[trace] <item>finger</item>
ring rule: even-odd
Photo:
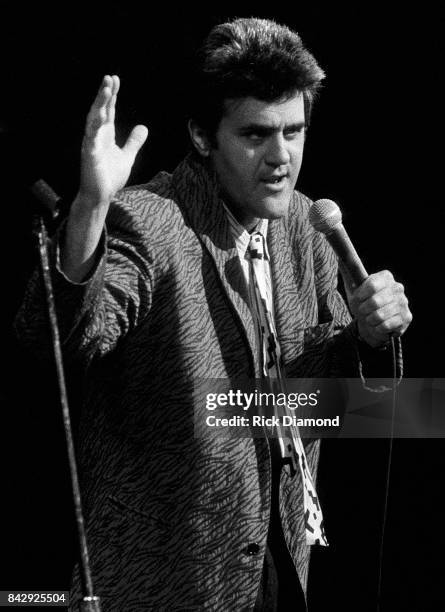
[[[86,132],[87,136],[94,136],[96,132],[107,120],[107,110],[106,108],[109,100],[112,94],[112,78],[107,74],[104,78],[93,103],[87,116],[86,125]]]
[[[366,316],[375,311],[393,303],[399,304],[402,306],[407,304],[407,299],[404,293],[404,288],[402,284],[398,283],[393,283],[390,287],[386,287],[362,302],[358,302],[358,306],[357,310],[359,315]]]
[[[120,79],[118,75],[114,75],[112,76],[113,84],[113,95],[117,95],[118,92],[120,88]]]
[[[387,287],[392,283],[395,283],[393,275],[387,270],[385,270],[380,272],[370,275],[354,293],[354,298],[360,302],[365,300]]]
[[[353,299],[354,292],[357,287],[353,282],[351,277],[345,265],[342,260],[338,260],[338,266],[343,282],[346,292],[348,300]]]
[[[107,104],[107,121],[111,122],[115,122],[115,109],[117,96],[120,86],[120,79],[116,74],[111,77],[112,81],[111,88],[111,95],[109,100]]]
[[[122,150],[134,159],[140,149],[146,140],[148,135],[148,130],[146,126],[142,125],[138,125],[132,130]]]
[[[384,321],[389,320],[397,315],[401,314],[401,305],[397,302],[392,302],[372,312],[365,317],[366,324],[372,327],[378,326],[384,322]]]
[[[99,88],[95,99],[89,111],[97,111],[101,109],[107,103],[113,87],[113,78],[109,75],[105,75]]]
[[[399,336],[405,331],[408,325],[404,320],[401,314],[399,313],[381,323],[372,330],[377,334],[389,336],[393,333],[398,333]]]

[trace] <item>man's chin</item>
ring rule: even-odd
[[[290,197],[282,197],[270,196],[268,197],[259,199],[249,203],[247,206],[235,205],[231,204],[229,199],[225,201],[232,213],[239,222],[247,227],[252,224],[255,224],[257,220],[262,218],[271,220],[281,218],[287,215],[290,202]]]
[[[271,220],[280,218],[287,215],[289,208],[290,201],[290,197],[278,199],[276,198],[269,198],[263,202],[260,208],[258,216]]]

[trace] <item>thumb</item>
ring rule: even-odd
[[[338,263],[340,272],[345,290],[348,302],[350,309],[354,312],[355,307],[357,301],[355,297],[355,291],[357,287],[353,281],[347,269],[340,260]]]
[[[123,147],[123,151],[132,157],[135,158],[138,152],[146,140],[148,135],[148,130],[146,126],[142,125],[138,125],[133,128],[126,142]]]

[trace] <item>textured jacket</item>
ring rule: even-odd
[[[214,176],[200,162],[189,157],[170,175],[163,172],[146,185],[124,190],[110,208],[96,269],[84,283],[72,284],[56,269],[53,276],[60,331],[68,366],[76,358],[85,370],[85,401],[81,417],[78,452],[95,591],[102,597],[102,610],[153,611],[206,610],[237,611],[253,609],[261,576],[270,510],[271,464],[267,439],[194,438],[194,386],[206,378],[258,377],[260,370],[247,289]],[[337,269],[334,255],[323,236],[312,229],[308,221],[309,199],[295,191],[287,216],[269,223],[268,237],[276,324],[286,376],[299,377],[358,376],[358,358],[347,309],[336,289]],[[305,590],[310,551],[305,542],[300,474],[292,478],[283,470],[280,485],[280,509],[285,539]],[[36,349],[48,342],[41,285],[37,275],[32,279],[16,324],[23,341]],[[311,441],[305,449],[313,475],[316,471],[319,444]]]

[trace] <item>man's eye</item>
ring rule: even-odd
[[[253,142],[259,142],[263,140],[265,136],[265,135],[259,132],[252,132],[245,134],[245,135],[248,140],[249,140]]]
[[[290,139],[292,139],[304,134],[305,130],[305,126],[300,126],[287,130],[285,130],[284,134],[285,138]]]

